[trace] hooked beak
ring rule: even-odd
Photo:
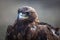
[[[20,20],[21,19],[27,19],[29,17],[25,15],[27,14],[20,13],[18,15]]]

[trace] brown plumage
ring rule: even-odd
[[[9,25],[7,29],[6,36],[6,40],[59,40],[54,34],[53,36],[53,31],[52,33],[51,28],[50,26],[46,24],[44,25],[43,23],[43,26],[41,22],[39,25],[39,22],[37,14],[34,8],[26,6],[24,7],[19,8],[18,13],[17,19],[16,20],[14,24],[13,25]]]

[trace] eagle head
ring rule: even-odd
[[[37,13],[34,8],[28,6],[24,6],[18,9],[18,13],[17,20],[27,22],[31,22],[35,21],[38,22],[38,17]]]

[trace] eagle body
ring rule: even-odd
[[[15,24],[15,26],[9,25],[7,29],[7,31],[6,40],[60,40],[55,36],[54,36],[50,29],[48,25],[39,25],[41,24],[37,25],[33,25],[35,26],[31,25],[30,26],[28,25],[23,25],[19,26],[18,24]]]

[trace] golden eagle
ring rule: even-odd
[[[47,24],[39,22],[38,16],[37,13],[34,8],[28,6],[24,6],[20,8],[19,7],[18,12],[17,19],[16,19],[14,24],[13,25],[9,25],[7,29],[6,36],[6,40],[59,40],[57,36],[56,37],[53,31],[51,26]]]

